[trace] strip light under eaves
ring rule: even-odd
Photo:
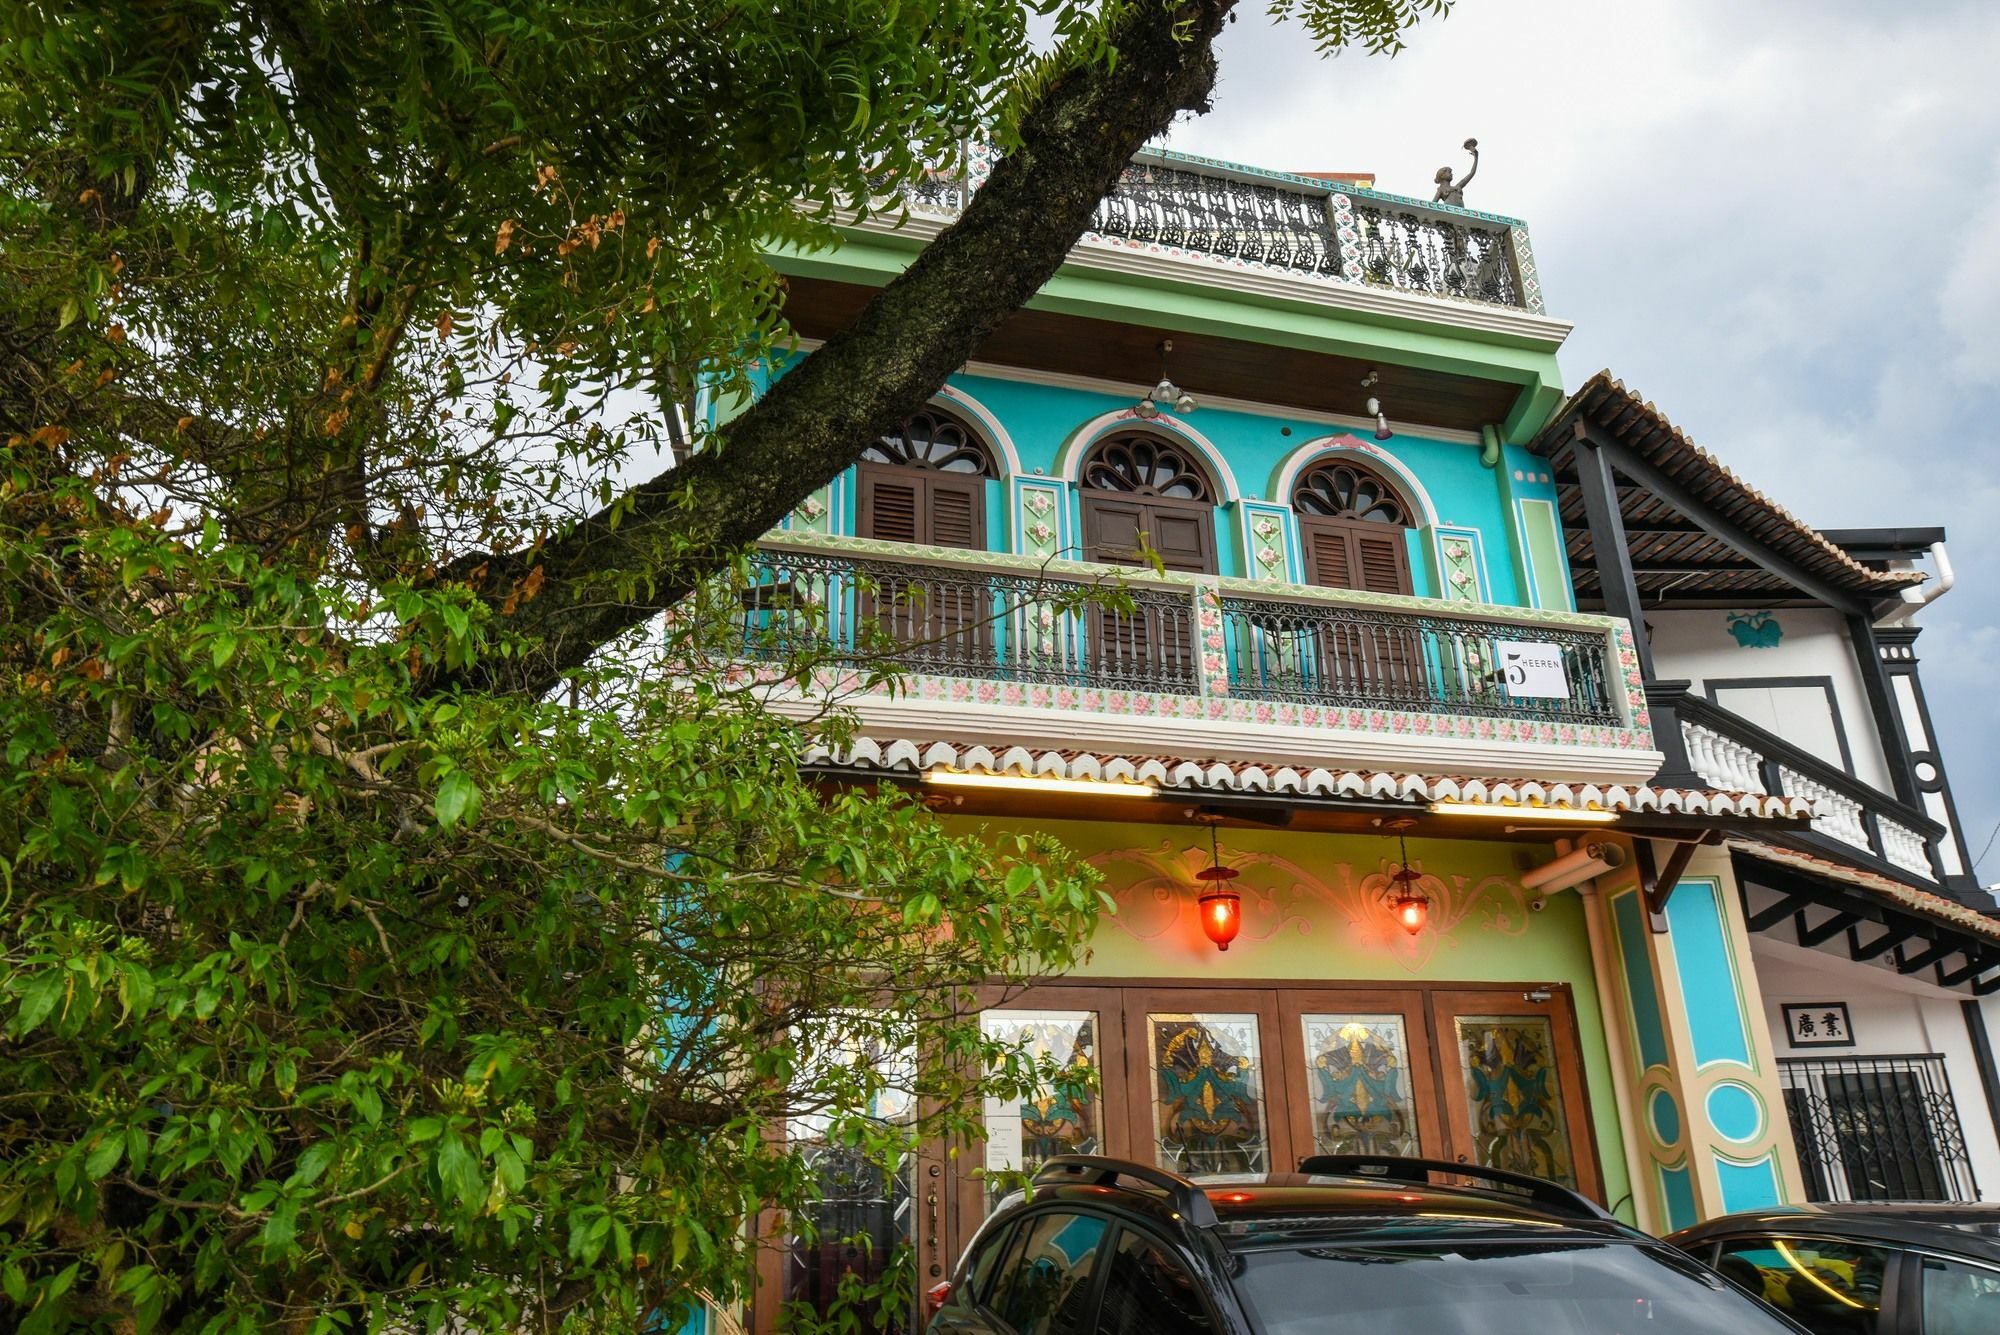
[[[1113,797],[1150,798],[1158,792],[1153,784],[1110,780],[1085,780],[934,768],[925,772],[923,778],[926,783],[953,786],[978,787],[1034,792]]]
[[[1521,805],[1443,800],[1431,802],[1428,808],[1431,814],[1542,821],[1556,823],[1611,823],[1619,819],[1619,812],[1595,808],[1572,808],[1556,806]]]

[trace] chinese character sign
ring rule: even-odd
[[[1789,1041],[1793,1047],[1852,1047],[1855,1043],[1847,1004],[1840,1002],[1783,1004],[1782,1011]]]

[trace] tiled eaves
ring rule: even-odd
[[[1537,451],[1550,458],[1569,445],[1567,424],[1579,415],[1589,418],[1779,551],[1833,583],[1858,592],[1882,595],[1922,582],[1927,577],[1920,571],[1878,571],[1867,567],[1741,477],[1692,440],[1649,401],[1627,387],[1607,370],[1601,370],[1569,397],[1536,442]]]
[[[1447,800],[1495,805],[1534,805],[1640,813],[1728,816],[1773,820],[1807,820],[1816,813],[1811,799],[1699,789],[1438,776],[1286,766],[1158,756],[1099,755],[1091,752],[863,737],[841,748],[814,748],[806,762],[859,771],[917,774],[936,769],[1067,779],[1151,784],[1174,791],[1395,801],[1415,803]]]
[[[1749,839],[1733,839],[1726,844],[1731,850],[1879,894],[1910,910],[2000,942],[2000,920],[1941,896],[1883,876],[1827,859]]]

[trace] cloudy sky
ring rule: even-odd
[[[1435,168],[1467,161],[1458,144],[1475,135],[1485,158],[1467,203],[1528,220],[1551,313],[1576,322],[1561,359],[1569,386],[1608,366],[1708,449],[1807,521],[1827,527],[1946,525],[1959,584],[1923,616],[1922,671],[1974,856],[2000,821],[2000,322],[2000,3],[1673,0],[1461,0],[1445,22],[1420,25],[1399,57],[1317,59],[1297,29],[1271,25],[1252,4],[1226,36],[1214,112],[1176,128],[1170,147],[1277,169],[1375,171],[1382,189],[1428,197]],[[1980,867],[1983,882],[2000,881],[2000,842]]]

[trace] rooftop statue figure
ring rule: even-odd
[[[1479,161],[1477,140],[1469,137],[1462,146],[1472,154],[1472,168],[1461,178],[1454,182],[1452,169],[1448,166],[1439,168],[1434,179],[1437,187],[1432,201],[1456,207],[1464,207],[1464,189],[1477,173]]]

